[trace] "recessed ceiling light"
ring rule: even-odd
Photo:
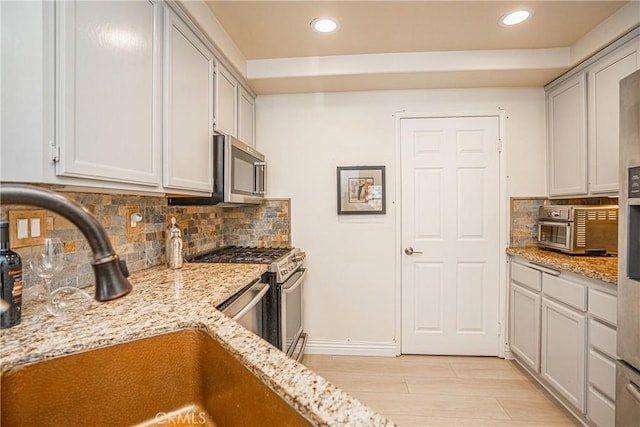
[[[338,26],[338,22],[332,18],[322,17],[320,18],[316,18],[311,21],[311,26],[315,31],[323,33],[329,33],[337,30]]]
[[[521,9],[506,14],[501,17],[499,21],[501,25],[506,26],[510,26],[518,24],[523,22],[529,18],[533,15],[533,11],[526,9]]]

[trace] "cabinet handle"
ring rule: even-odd
[[[553,269],[550,268],[544,265],[531,261],[531,262],[526,263],[529,267],[542,272],[555,276],[560,276],[561,272],[557,270]]]
[[[640,403],[640,387],[633,383],[634,382],[630,382],[626,385],[626,389],[637,402]]]

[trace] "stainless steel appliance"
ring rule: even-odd
[[[270,287],[269,285],[258,280],[256,281],[219,306],[217,308],[237,322],[260,337],[265,338],[265,334],[263,325],[264,321],[264,317],[263,300]]]
[[[538,247],[553,249],[569,254],[581,254],[594,255],[617,254],[618,250],[618,239],[617,235],[618,221],[618,206],[612,205],[589,206],[579,205],[549,205],[539,207],[538,222]]]
[[[221,262],[236,263],[255,263],[268,264],[267,272],[263,276],[261,282],[270,286],[260,306],[262,317],[262,323],[260,336],[296,360],[300,360],[303,354],[307,339],[307,335],[303,329],[303,307],[302,302],[304,286],[304,280],[307,270],[303,267],[306,254],[297,248],[271,248],[239,247],[231,246],[218,249],[208,253],[199,255],[189,260],[189,262],[204,262],[217,263]]]
[[[640,419],[640,70],[620,81],[620,198],[618,284],[617,354],[622,358],[617,364],[616,393],[616,427],[637,426]]]
[[[302,358],[308,337],[303,330],[303,300],[303,283],[308,270],[302,267],[306,256],[304,252],[295,249],[285,263],[272,269],[272,282],[275,282],[275,290],[270,295],[273,314],[279,320],[279,324],[273,326],[270,331],[270,341],[288,355],[298,361]]]
[[[214,135],[214,183],[211,197],[172,197],[168,199],[168,205],[214,205],[222,203],[239,204],[258,204],[263,202],[266,194],[267,180],[267,169],[265,156],[250,146],[228,135]]]

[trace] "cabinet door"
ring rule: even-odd
[[[619,145],[619,84],[620,80],[638,69],[639,62],[638,45],[638,38],[597,62],[588,69],[588,113],[589,175],[589,189],[591,193],[618,193]]]
[[[580,74],[570,79],[547,93],[548,154],[549,170],[549,192],[550,196],[573,195],[582,195],[587,193],[587,150],[586,127],[586,95],[585,74]]]
[[[161,54],[161,40],[158,25],[160,21],[160,6],[153,2],[107,2],[66,1],[57,3],[58,94],[57,99],[57,122],[60,157],[57,169],[58,175],[135,183],[159,187],[161,182],[160,95],[161,83],[159,77]]]
[[[581,412],[585,413],[585,368],[586,350],[585,346],[586,326],[586,316],[582,313],[572,310],[543,297],[542,302],[542,334],[541,357],[541,376],[550,383],[553,388],[563,396]]]
[[[215,85],[215,127],[218,132],[237,137],[237,132],[238,120],[237,116],[238,110],[238,82],[226,68],[219,62],[216,64]]]
[[[212,53],[183,21],[168,8],[165,8],[164,107],[164,186],[171,189],[200,191],[211,194],[213,187],[213,82],[214,58]]]
[[[240,87],[239,109],[238,118],[238,139],[247,144],[255,147],[255,105],[254,100],[250,93],[245,90],[244,88]]]
[[[524,363],[537,373],[540,373],[540,331],[541,325],[540,321],[541,301],[540,295],[534,293],[512,282],[510,296],[510,348],[520,359]]]

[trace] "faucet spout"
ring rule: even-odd
[[[0,204],[20,204],[36,206],[56,213],[64,217],[76,226],[83,234],[87,240],[93,253],[91,264],[94,270],[95,280],[95,300],[100,301],[106,301],[118,298],[127,294],[132,290],[132,286],[125,276],[129,276],[123,259],[121,262],[112,247],[106,231],[92,214],[79,203],[69,199],[62,195],[46,189],[29,185],[15,184],[1,184],[0,189]]]

